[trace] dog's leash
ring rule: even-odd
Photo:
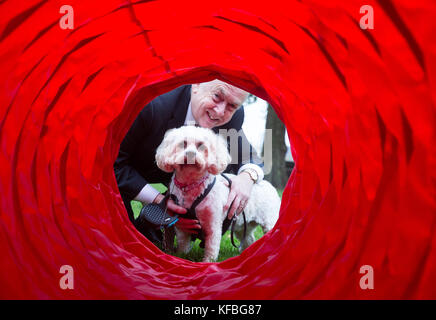
[[[223,223],[223,234],[226,232],[230,225],[231,223],[231,233],[230,231],[231,238],[231,242],[234,247],[238,249],[240,249],[242,245],[242,239],[237,247],[234,241],[234,231],[236,223],[237,217],[235,212],[232,219],[228,219],[226,215],[226,219]],[[243,239],[245,239],[246,235],[246,218],[245,213],[243,210],[242,212],[244,223],[244,228]],[[221,172],[221,176],[222,176],[226,179],[229,184],[229,189],[230,189],[232,183],[230,179],[222,173]],[[233,203],[234,202],[232,202],[227,213],[228,214]]]

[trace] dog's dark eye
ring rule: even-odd
[[[185,140],[181,142],[180,141],[179,146],[181,148],[186,149],[187,145],[187,141]]]
[[[196,144],[196,148],[199,150],[204,150],[205,148],[205,147],[204,143],[200,142],[197,142]]]

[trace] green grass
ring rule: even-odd
[[[220,248],[220,252],[218,257],[217,262],[223,261],[229,258],[239,255],[239,250],[232,245],[231,240],[230,233],[229,229],[223,236],[221,240]],[[196,262],[202,261],[204,249],[199,247],[200,241],[198,238],[193,245],[191,251],[187,254],[174,254],[174,255],[184,259]],[[135,201],[131,202],[135,218],[138,216],[140,211],[142,207],[142,203]],[[263,231],[259,225],[255,230],[254,234],[257,241],[259,239],[263,236]],[[153,184],[152,186],[162,193],[166,192],[166,186],[159,184]],[[278,190],[279,196],[282,197],[283,190]],[[239,245],[238,240],[235,240],[235,244]]]

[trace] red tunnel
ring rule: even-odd
[[[404,299],[436,298],[436,115],[434,86],[436,79],[436,6],[434,0],[324,1],[208,1],[118,0],[94,1],[0,0],[0,251],[0,298],[75,299]],[[180,85],[214,79],[226,80],[270,102],[287,128],[296,165],[284,193],[279,221],[274,229],[239,256],[220,263],[194,263],[161,253],[131,225],[120,197],[112,168],[122,139],[142,107],[153,98]],[[66,264],[74,269],[74,290],[60,289],[61,267]],[[60,8],[67,3],[73,10],[74,29],[62,28]],[[360,13],[364,3],[373,7],[374,29],[362,27],[362,20],[370,11]],[[374,288],[361,288],[364,266],[371,266]]]

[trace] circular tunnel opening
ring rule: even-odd
[[[178,280],[180,285],[184,287],[196,287],[196,282],[192,283],[192,278],[199,274],[203,273],[207,270],[214,270],[208,286],[217,286],[221,282],[216,277],[215,263],[204,265],[205,264],[198,265],[183,259],[187,256],[181,255],[182,259],[168,255],[161,251],[163,249],[155,247],[153,243],[138,234],[138,230],[134,230],[135,236],[141,244],[137,243],[138,247],[142,245],[146,247],[155,255],[157,262],[154,266],[154,272],[162,272],[163,277],[170,279],[175,276]],[[158,84],[148,87],[139,88],[137,91],[132,91],[127,99],[123,112],[116,119],[124,125],[118,126],[114,121],[114,128],[120,128],[123,133],[112,133],[108,136],[123,138],[125,133],[129,128],[139,111],[150,101],[160,95],[177,88],[185,81],[182,79],[172,79],[168,83]],[[232,77],[223,76],[218,71],[201,70],[199,78],[194,73],[187,76],[191,83],[197,83],[212,80],[216,78],[226,79],[226,81],[233,81]],[[242,255],[238,254],[229,261],[219,262],[220,268],[224,264],[225,268],[236,268],[236,273],[230,272],[231,276],[237,274],[244,277],[243,273],[244,271],[240,269],[238,260],[244,260],[251,256],[250,251],[251,247],[243,251]],[[264,259],[264,262],[278,253],[267,251],[274,250],[275,244],[263,244],[263,241],[257,241],[252,247],[258,252],[264,251],[263,258],[258,254],[258,259]],[[124,212],[123,223],[130,226],[129,229],[135,229],[128,220]],[[167,269],[169,265],[179,273],[175,275]],[[113,181],[111,176],[111,185],[115,187],[115,194],[118,189],[116,182]],[[262,88],[256,88],[255,91],[265,96],[265,94]],[[267,237],[263,236],[261,239],[268,242]],[[242,82],[241,79],[235,79],[235,82]],[[185,274],[186,270],[190,270],[189,274]],[[193,289],[198,294],[198,288]],[[118,140],[112,142],[117,144]],[[126,116],[129,120],[124,120]],[[251,83],[252,87],[255,84]],[[280,233],[276,233],[276,236]]]
[[[232,104],[226,106],[227,112],[234,114],[216,128],[212,134],[220,136],[227,141],[229,157],[229,162],[222,174],[214,172],[216,179],[210,182],[211,189],[199,193],[197,198],[204,200],[195,202],[195,206],[211,200],[205,199],[207,192],[220,190],[220,187],[213,189],[213,184],[229,184],[222,177],[233,178],[246,168],[256,167],[255,175],[266,182],[254,184],[250,203],[235,225],[231,220],[224,218],[219,256],[213,260],[219,262],[238,255],[251,244],[259,239],[273,227],[278,218],[280,199],[294,163],[292,156],[288,155],[289,165],[285,163],[286,151],[290,152],[285,143],[285,127],[268,102],[248,93],[244,93],[244,100],[239,108],[234,110]],[[166,172],[157,163],[156,149],[164,145],[163,137],[169,130],[189,125],[185,119],[192,119],[191,92],[196,85],[182,85],[154,99],[148,104],[141,102],[150,99],[142,95],[150,90],[143,88],[128,99],[135,105],[139,103],[143,108],[124,137],[114,167],[119,189],[126,199],[122,198],[130,220],[141,233],[163,251],[193,261],[200,262],[207,251],[204,231],[193,236],[189,252],[180,252],[176,250],[178,246],[177,235],[170,243],[162,241],[161,235],[173,237],[174,228],[164,228],[164,232],[148,221],[143,212],[141,216],[141,209],[162,194],[176,195],[175,190],[176,184],[172,183],[176,171]],[[183,151],[187,148],[186,141],[193,139],[200,141],[203,147],[215,153],[205,156],[217,156],[217,147],[208,145],[208,137],[202,136],[203,130],[199,130],[196,136],[185,136]],[[186,203],[183,194],[190,195],[186,186],[176,190],[183,190],[176,203],[192,211],[194,204]],[[214,97],[211,101],[207,100],[209,112],[217,112],[221,101]],[[218,89],[229,84],[214,79],[214,89],[218,95],[222,94]],[[165,158],[175,157],[177,147],[170,153],[166,153]],[[232,101],[237,96],[229,95],[230,91],[223,95]],[[140,190],[136,186],[142,185],[142,178],[147,185]],[[203,172],[203,167],[199,167],[195,172]],[[203,162],[202,151],[197,154]],[[225,212],[231,213],[231,205]],[[268,186],[271,182],[275,192]],[[178,215],[182,220],[186,215]],[[176,166],[181,172],[183,167]],[[218,203],[210,207],[218,207]],[[202,86],[209,85],[203,82]],[[137,195],[132,199],[133,194]]]

